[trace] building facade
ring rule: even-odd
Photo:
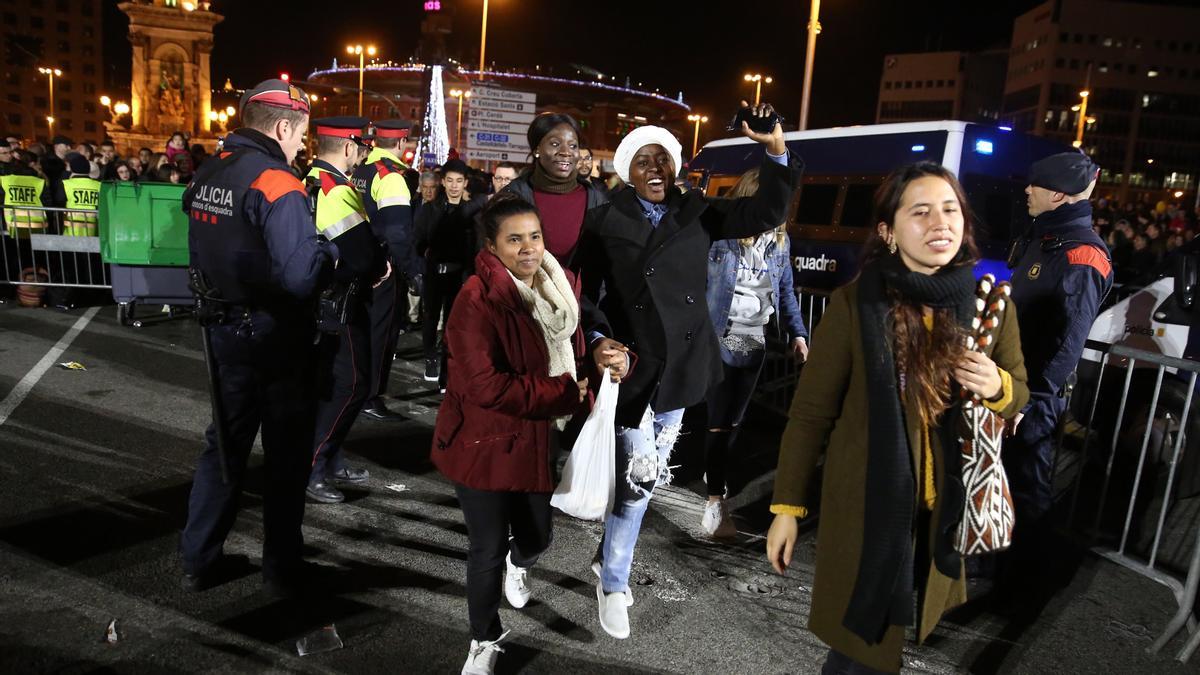
[[[978,122],[994,122],[999,117],[1007,54],[1002,50],[975,53],[953,51],[886,55],[879,90],[876,123],[903,122],[951,119]]]
[[[1072,143],[1077,140],[1080,118],[1084,119],[1081,147],[1102,166],[1100,194],[1124,201],[1129,199],[1151,201],[1194,198],[1200,168],[1200,8],[1177,6],[1152,6],[1109,0],[1051,0],[1015,19],[1005,86],[1002,119],[1015,128]],[[1085,113],[1082,91],[1088,91]]]
[[[103,42],[100,0],[0,0],[0,47],[5,59],[4,72],[0,79],[0,109],[4,122],[4,131],[28,139],[48,140],[50,135],[63,134],[78,142],[82,140],[100,141],[104,135],[103,122],[108,119],[108,110],[99,103],[104,75],[101,65]],[[41,69],[61,72],[53,77],[53,110],[51,110],[50,79]],[[51,116],[55,119],[52,131],[47,119]]]

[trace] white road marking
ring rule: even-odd
[[[0,425],[4,424],[12,413],[23,401],[46,372],[66,350],[92,319],[101,308],[93,307],[84,313],[67,332],[15,386],[0,404]]]

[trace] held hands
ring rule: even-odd
[[[791,562],[794,548],[798,535],[797,517],[784,514],[777,514],[768,531],[766,545],[766,551],[768,559],[775,571],[781,574],[785,573]]]
[[[607,367],[614,382],[619,383],[626,374],[628,367],[628,347],[617,341],[610,338],[603,338],[596,342],[592,350],[593,360],[601,374]]]
[[[773,155],[780,155],[785,154],[787,150],[781,125],[777,122],[771,133],[761,133],[751,130],[748,123],[743,121],[741,131],[743,135],[758,143],[765,145],[768,152]],[[751,106],[743,100],[744,107],[751,107],[753,117],[768,117],[774,112],[772,106],[766,102],[756,106]]]
[[[579,400],[581,402],[586,398],[588,390],[588,385],[589,383],[588,378],[586,378],[577,381]]]
[[[802,364],[806,362],[809,350],[806,339],[802,337],[795,337],[791,343],[790,350],[796,362]]]
[[[378,287],[391,276],[392,272],[392,267],[390,261],[386,261],[386,270],[383,276],[371,286],[373,289]]]
[[[994,362],[984,354],[973,351],[967,351],[954,370],[954,378],[967,389],[985,400],[995,399],[1001,393],[1002,383],[998,368]]]

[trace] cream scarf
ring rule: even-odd
[[[568,373],[576,379],[575,355],[572,338],[579,324],[579,308],[570,284],[559,263],[549,252],[544,252],[542,263],[534,278],[532,287],[528,286],[509,272],[523,301],[541,330],[549,356],[549,377],[555,377]],[[554,418],[553,422],[557,429],[562,430],[570,416]]]

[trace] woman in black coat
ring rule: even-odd
[[[713,240],[749,237],[772,229],[784,221],[799,172],[798,163],[790,162],[780,126],[769,133],[755,133],[743,124],[742,133],[765,146],[758,194],[738,200],[705,197],[699,190],[680,192],[673,184],[680,161],[680,144],[666,129],[650,126],[637,128],[620,143],[614,159],[619,176],[633,188],[616,193],[610,202],[588,211],[573,263],[583,282],[582,323],[597,365],[624,359],[624,351],[636,352],[639,365],[621,385],[617,413],[617,490],[613,512],[609,515],[594,571],[600,579],[596,586],[601,626],[616,638],[628,637],[628,579],[640,525],[654,486],[670,481],[668,458],[678,434],[684,409],[703,400],[710,386],[721,379],[722,371],[718,345],[705,301],[708,250]],[[759,117],[773,114],[765,104],[754,111]]]

